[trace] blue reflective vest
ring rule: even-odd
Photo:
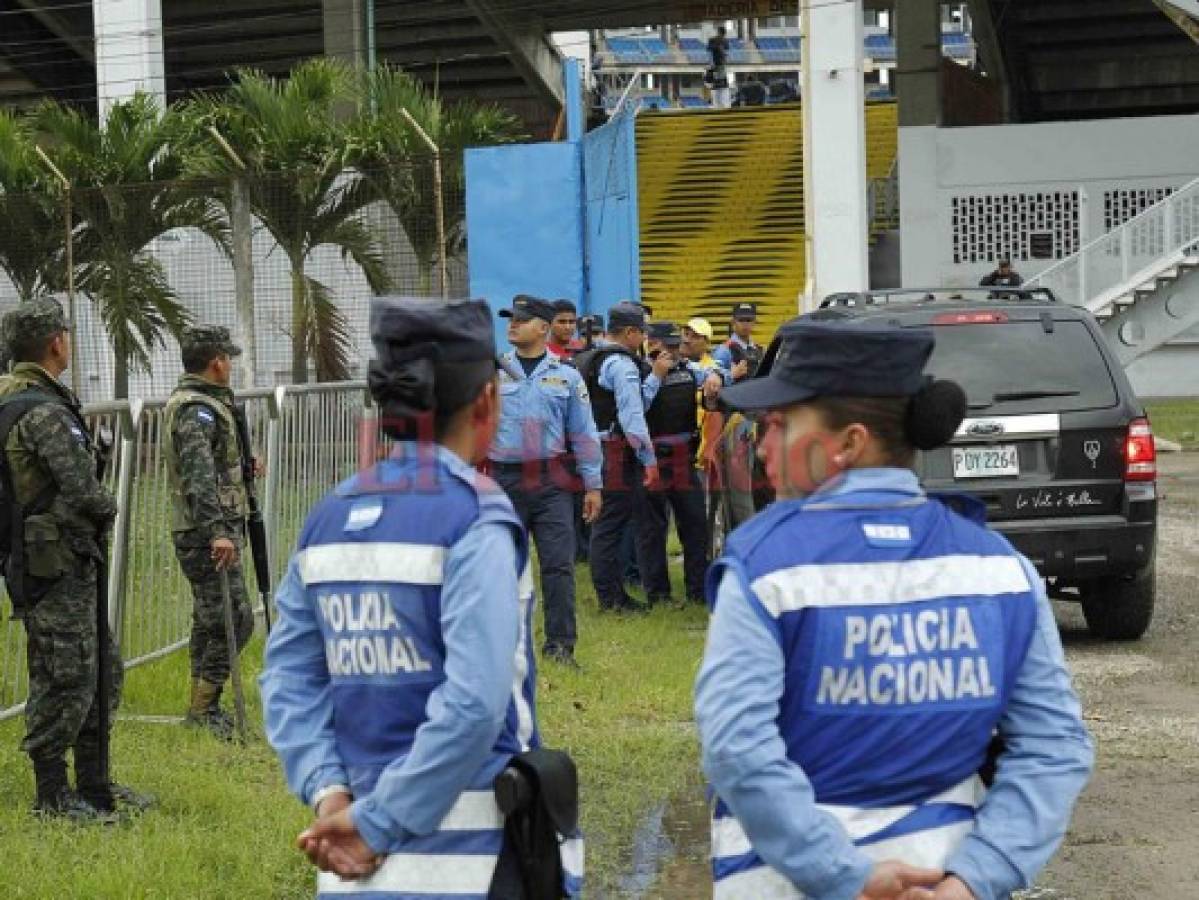
[[[384,864],[370,878],[350,882],[322,872],[318,879],[319,896],[406,900],[447,896],[485,898],[502,844],[503,819],[494,800],[492,782],[513,755],[540,744],[535,715],[535,662],[531,645],[533,593],[525,534],[505,495],[482,475],[474,485],[433,456],[389,461],[344,483],[313,512],[299,540],[295,563],[325,644],[338,753],[344,763],[354,796],[369,796],[385,767],[404,760],[411,750],[417,730],[426,721],[429,696],[444,680],[446,650],[441,631],[441,591],[444,562],[451,547],[471,528],[482,523],[510,524],[517,538],[517,562],[520,581],[521,628],[512,694],[503,725],[487,761],[432,834],[404,836],[388,848]],[[582,852],[576,841],[563,846],[564,863],[571,852]],[[569,871],[581,875],[581,861]]]
[[[778,640],[786,666],[778,723],[788,756],[810,779],[818,805],[840,822],[856,845],[874,860],[898,858],[913,864],[941,867],[968,832],[986,791],[977,775],[1036,628],[1037,596],[1019,557],[1005,539],[930,498],[914,495],[909,503],[876,505],[858,498],[817,497],[777,504],[734,533],[709,575],[710,598],[726,572],[732,572]],[[728,807],[718,798],[713,816],[713,868],[716,898],[801,897],[791,881],[764,864]]]

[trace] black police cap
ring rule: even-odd
[[[822,321],[800,317],[785,324],[779,333],[780,345],[769,374],[723,389],[721,401],[735,409],[750,411],[781,408],[816,398],[837,396],[864,397],[912,396],[926,383],[923,371],[935,343],[932,331],[922,328],[904,328],[843,321]]]
[[[757,316],[756,304],[752,303],[741,303],[734,306],[732,315],[735,320],[748,321],[755,321]]]
[[[505,318],[513,318],[519,321],[526,321],[533,318],[540,318],[548,323],[552,322],[557,312],[556,306],[553,302],[529,295],[522,295],[515,296],[511,309],[504,309],[499,312],[499,316]]]
[[[613,331],[626,327],[645,328],[646,322],[646,314],[644,309],[640,304],[624,301],[617,304],[610,308],[608,315],[609,330]]]
[[[669,346],[680,346],[682,339],[681,330],[677,324],[672,322],[655,322],[647,325],[647,336],[651,339],[658,340]]]

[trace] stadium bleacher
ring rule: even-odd
[[[734,64],[749,64],[755,61],[752,57],[750,49],[746,45],[745,41],[739,38],[729,38],[729,51],[728,62]]]
[[[799,62],[799,39],[795,38],[779,36],[764,36],[756,38],[756,43],[759,51],[766,62],[780,63]]]
[[[685,109],[690,108],[710,108],[710,103],[702,97],[696,96],[680,96],[679,101],[680,107]]]
[[[969,58],[972,49],[970,35],[957,31],[942,32],[941,40],[943,53],[954,59]]]
[[[865,37],[864,44],[865,55],[874,60],[896,60],[897,54],[894,38],[888,34],[870,34]]]
[[[693,64],[710,65],[711,61],[711,56],[705,44],[699,38],[688,38],[684,37],[679,39],[679,47],[685,56],[688,62]]]

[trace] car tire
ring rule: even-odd
[[[1101,639],[1126,641],[1138,639],[1144,635],[1152,619],[1156,590],[1155,563],[1150,563],[1147,567],[1130,575],[1092,581],[1079,586],[1085,620],[1091,633]]]

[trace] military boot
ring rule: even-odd
[[[33,808],[34,814],[45,818],[58,818],[77,823],[107,823],[113,821],[112,816],[100,810],[69,788],[65,758],[35,759],[34,765],[37,795]]]
[[[185,720],[187,724],[204,728],[221,740],[232,740],[233,730],[231,723],[224,717],[219,706],[221,686],[196,677],[192,682],[192,689],[190,705]]]
[[[78,794],[98,810],[105,813],[123,812],[128,813],[141,813],[150,808],[157,800],[152,795],[140,793],[126,786],[110,781],[99,762],[94,747],[77,746],[75,750],[75,763],[76,783]]]

